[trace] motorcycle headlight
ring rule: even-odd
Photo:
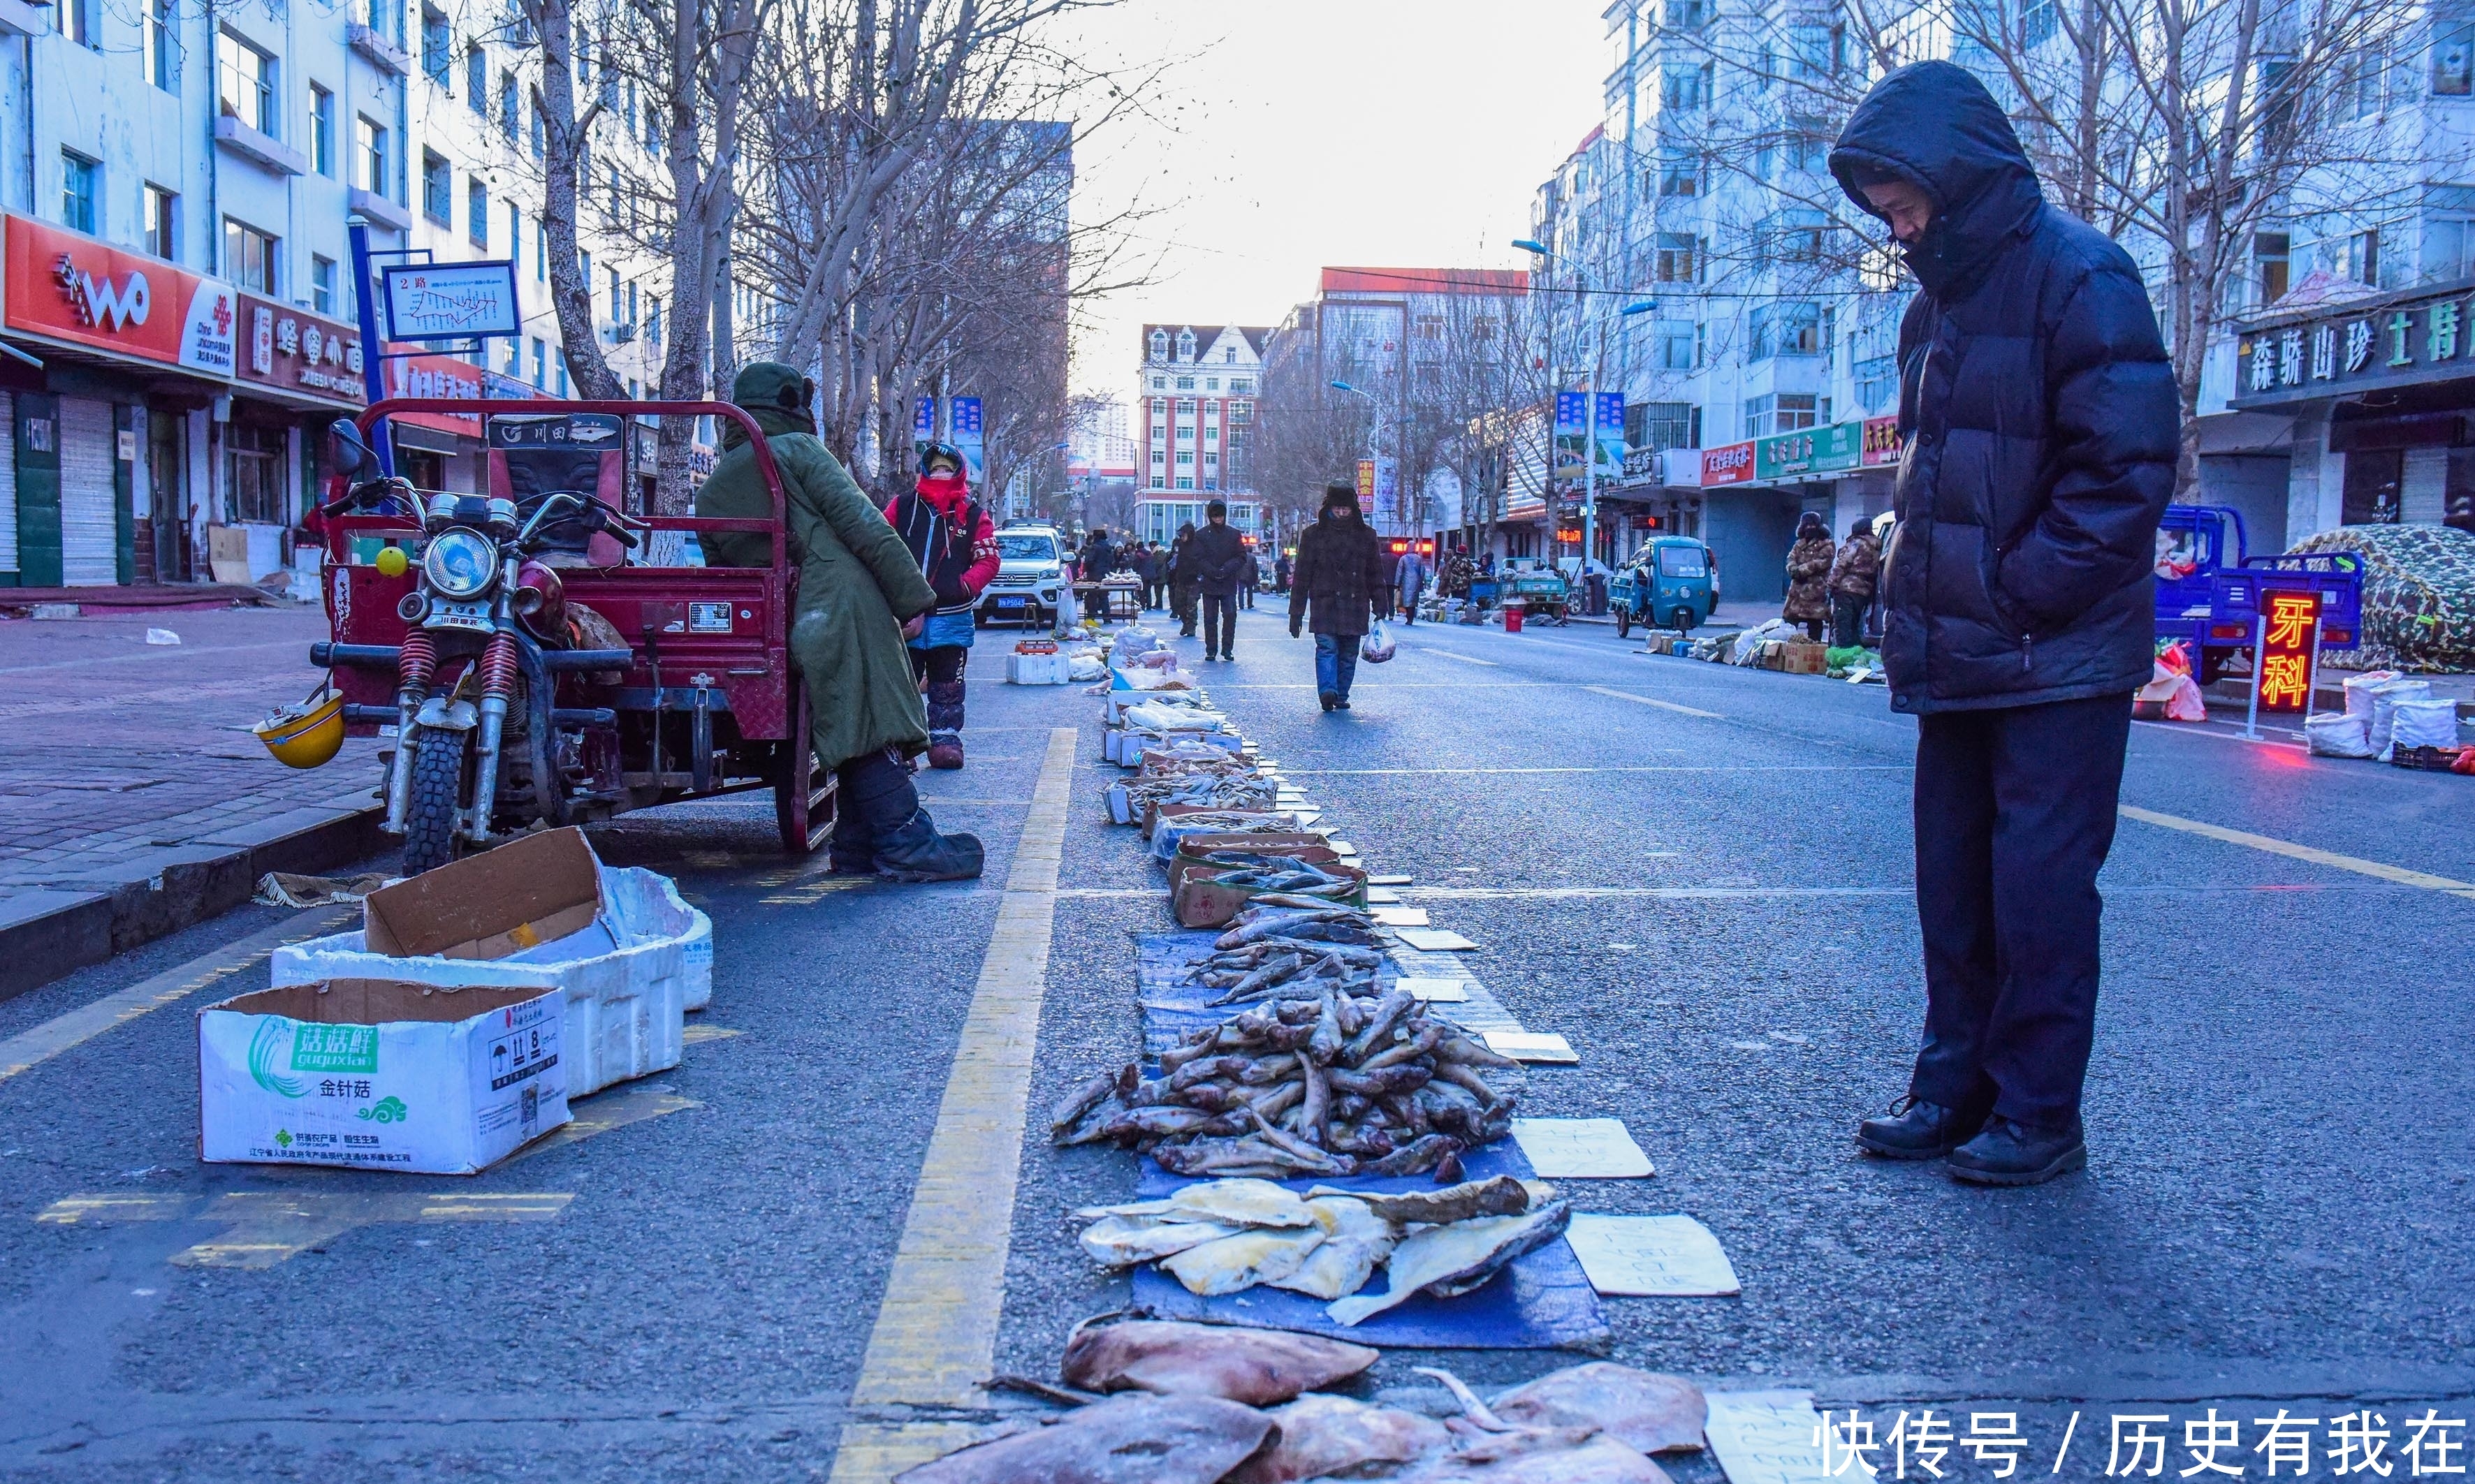
[[[478,533],[459,526],[441,533],[429,542],[423,558],[424,577],[434,592],[452,600],[470,600],[487,592],[499,575],[499,551],[493,541]]]

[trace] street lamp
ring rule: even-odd
[[[1328,383],[1332,389],[1363,398],[1369,402],[1370,418],[1366,440],[1366,458],[1370,468],[1370,482],[1377,461],[1376,431],[1382,416],[1381,402],[1371,394],[1336,378]]]
[[[1598,395],[1604,378],[1607,322],[1603,317],[1599,322],[1596,354],[1585,411],[1584,480],[1582,567],[1584,575],[1595,549],[1595,504]],[[1551,367],[1551,391],[1545,484],[1552,497],[1555,463],[1555,394],[1560,390],[1560,367]],[[1532,239],[1515,239],[1510,246],[1555,262],[1561,257],[1542,243]],[[1656,310],[1656,300],[1640,300],[1619,308],[1618,317],[1629,318]],[[1584,289],[1577,280],[1575,290],[1577,308]],[[1551,360],[1554,347],[1551,328]]]

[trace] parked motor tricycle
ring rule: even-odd
[[[1719,596],[1714,556],[1704,544],[1689,537],[1662,536],[1646,543],[1619,571],[1610,588],[1610,604],[1620,639],[1629,635],[1631,625],[1674,627],[1680,635],[1707,620]]]
[[[523,402],[403,399],[382,401],[332,429],[333,464],[349,483],[346,495],[319,510],[327,546],[326,595],[333,640],[312,646],[311,663],[333,672],[352,732],[394,737],[383,784],[384,828],[404,838],[406,875],[429,869],[532,825],[578,824],[677,799],[772,789],[783,848],[803,855],[822,843],[833,819],[833,775],[812,756],[805,692],[789,660],[786,636],[796,587],[783,537],[784,493],[761,429],[740,408],[720,402]],[[771,520],[732,520],[632,515],[625,510],[631,430],[646,414],[731,419],[747,431],[773,505]],[[427,414],[475,418],[487,438],[481,492],[428,491],[380,473],[364,432],[381,417]],[[761,531],[772,536],[770,567],[736,569],[686,565],[686,540],[712,531]]]

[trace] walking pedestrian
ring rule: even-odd
[[[1182,523],[1171,547],[1169,575],[1171,611],[1179,623],[1181,637],[1194,637],[1196,632],[1198,590],[1198,578],[1190,547],[1196,532],[1192,523]]]
[[[1832,568],[1834,548],[1820,515],[1810,511],[1802,513],[1785,567],[1789,589],[1782,615],[1789,623],[1803,623],[1811,640],[1819,642],[1832,614],[1828,596],[1828,579]]]
[[[813,382],[786,364],[756,361],[738,372],[731,396],[762,427],[787,498],[786,528],[801,572],[788,647],[806,687],[814,755],[838,776],[837,820],[829,851],[832,870],[915,881],[976,878],[985,861],[981,842],[969,834],[940,835],[919,799],[907,760],[930,745],[927,720],[904,642],[939,604],[938,595],[899,537],[816,435]],[[768,518],[773,508],[747,434],[734,423],[723,423],[723,452],[696,497],[696,515],[715,519]],[[717,566],[766,567],[772,561],[770,535],[707,532],[702,540],[708,561]]]
[[[1861,518],[1852,523],[1834,558],[1828,581],[1832,619],[1832,645],[1843,649],[1863,644],[1866,618],[1875,595],[1881,552],[1869,521]]]
[[[1243,608],[1251,611],[1255,605],[1255,596],[1261,584],[1262,571],[1256,551],[1251,546],[1247,549],[1240,574],[1240,603]]]
[[[2002,108],[1968,70],[1929,61],[1892,70],[1856,108],[1828,160],[1848,196],[1890,226],[1922,287],[1901,323],[1899,431],[1907,447],[1894,486],[1899,531],[1886,562],[1883,656],[1895,709],[1919,716],[1915,778],[1916,880],[1927,1001],[1923,1040],[1905,1099],[1857,1131],[1861,1148],[1894,1159],[1947,1156],[1952,1177],[1984,1184],[2032,1184],[2085,1165],[2082,1099],[2100,976],[2098,872],[2113,840],[2133,693],[2153,671],[2153,538],[2173,486],[2178,446],[2178,397],[2141,272],[2120,245],[2046,202]]]
[[[1380,620],[1387,620],[1393,617],[1399,572],[1403,562],[1405,551],[1397,548],[1399,544],[1379,539],[1382,568],[1382,590],[1378,596],[1376,617]]]
[[[1110,541],[1106,527],[1094,527],[1086,542],[1080,566],[1080,580],[1090,587],[1083,596],[1083,615],[1087,620],[1105,620],[1109,615],[1107,594],[1096,585],[1117,569],[1120,559],[1116,547]]]
[[[1363,520],[1353,485],[1330,484],[1316,522],[1300,534],[1289,603],[1289,628],[1293,639],[1300,635],[1302,624],[1310,624],[1315,637],[1317,691],[1324,712],[1350,709],[1349,695],[1361,644],[1377,606],[1385,601],[1382,544]]]
[[[1232,658],[1237,602],[1246,554],[1242,535],[1228,523],[1226,502],[1213,499],[1206,507],[1207,523],[1195,532],[1188,546],[1188,557],[1196,569],[1196,588],[1202,603],[1202,628],[1207,661]]]
[[[1427,577],[1426,562],[1414,546],[1402,557],[1395,574],[1395,582],[1405,627],[1414,624],[1420,596]]]
[[[954,445],[932,441],[921,449],[915,490],[888,504],[883,512],[936,592],[939,604],[908,645],[914,669],[924,691],[929,736],[928,760],[932,768],[951,770],[965,766],[961,733],[965,722],[966,665],[975,635],[974,608],[981,594],[999,570],[1000,555],[992,520],[970,497],[966,460]]]
[[[1274,582],[1274,593],[1284,595],[1289,592],[1291,583],[1291,561],[1285,551],[1276,557],[1273,565]]]
[[[1167,599],[1167,554],[1158,542],[1149,542],[1144,546],[1141,572],[1145,589],[1145,610],[1150,611],[1164,609]]]

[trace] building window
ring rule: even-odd
[[[1194,452],[1189,450],[1180,450],[1175,455],[1175,462],[1181,466],[1191,466],[1194,461]]]
[[[1176,379],[1176,389],[1180,391],[1193,391],[1195,386],[1195,378],[1191,377],[1181,377]],[[1181,407],[1190,409],[1190,403],[1181,403]]]
[[[275,100],[275,64],[273,59],[226,32],[217,36],[217,51],[220,113],[273,138],[281,135]]]
[[[531,384],[537,389],[546,389],[548,375],[548,353],[545,340],[535,336],[531,341],[532,364]]]
[[[275,272],[278,239],[227,216],[225,220],[223,276],[239,286],[271,295],[276,292]]]
[[[1226,409],[1226,421],[1234,426],[1249,423],[1251,419],[1251,404],[1243,402],[1231,402]]]
[[[1856,396],[1861,408],[1871,414],[1890,411],[1898,399],[1899,378],[1897,357],[1893,354],[1884,354],[1855,361],[1854,368]]]
[[[1687,233],[1660,232],[1656,240],[1654,267],[1656,280],[1664,282],[1699,282],[1702,254],[1700,237]]]
[[[148,80],[154,86],[176,95],[179,91],[179,50],[175,24],[174,0],[145,0],[145,47]]]
[[[569,371],[562,348],[554,348],[552,353],[552,367],[555,397],[566,398],[570,391]]]
[[[2437,29],[2433,42],[2431,90],[2436,97],[2475,97],[2475,26],[2461,24]]]
[[[234,423],[225,431],[226,486],[230,493],[233,516],[242,523],[280,524],[285,522],[282,455],[286,442],[284,433]]]
[[[477,116],[486,117],[488,107],[488,67],[485,49],[477,42],[468,47],[465,60],[465,89],[467,108]]]
[[[177,196],[175,192],[149,182],[143,189],[143,242],[146,251],[168,261],[178,261],[177,213]]]
[[[1640,412],[1640,437],[1630,440],[1640,446],[1662,449],[1693,447],[1695,442],[1694,418],[1696,407],[1690,402],[1662,401],[1635,404],[1628,409],[1629,420],[1636,409]]]
[[[1686,110],[1703,109],[1710,101],[1714,66],[1709,62],[1696,63],[1669,63],[1661,73],[1661,105],[1666,109]]]
[[[1192,491],[1195,487],[1193,477],[1181,475],[1174,480],[1174,488],[1181,491]]]
[[[468,208],[467,212],[468,239],[474,247],[486,251],[488,247],[488,224],[489,203],[487,186],[481,179],[475,177],[468,180]]]
[[[521,209],[520,205],[512,201],[507,204],[508,252],[511,270],[520,269],[523,242]]]
[[[529,148],[532,158],[537,161],[544,160],[546,152],[546,112],[538,88],[529,91]]]
[[[356,120],[356,151],[360,176],[358,187],[374,195],[388,196],[391,177],[390,137],[388,129],[364,115]]]
[[[512,70],[502,69],[500,75],[500,120],[502,133],[511,144],[518,142],[520,135],[520,105],[521,95],[516,76]]]
[[[1236,396],[1251,395],[1253,390],[1251,377],[1234,377],[1229,384],[1229,391]]]
[[[1189,417],[1195,412],[1196,408],[1194,401],[1190,399],[1180,399],[1175,405],[1175,412],[1182,417]]]
[[[2463,218],[2427,218],[2423,224],[2421,278],[2430,282],[2448,281],[2475,275],[2475,222]]]
[[[549,255],[546,223],[537,219],[535,235],[536,245],[535,275],[537,282],[547,282],[547,266]]]
[[[422,197],[424,213],[433,221],[443,226],[452,225],[452,167],[447,159],[435,152],[424,149],[422,171]]]
[[[1656,324],[1653,344],[1654,363],[1656,369],[1668,371],[1689,371],[1695,368],[1698,338],[1693,322],[1661,320]]]
[[[1166,389],[1166,377],[1155,376],[1150,378],[1150,388],[1155,391]]]
[[[1155,360],[1165,360],[1168,353],[1168,340],[1164,331],[1155,330],[1150,337],[1150,357]]]
[[[1698,153],[1688,148],[1669,147],[1662,150],[1655,187],[1656,194],[1663,197],[1694,197],[1701,194],[1701,159]]]
[[[1779,355],[1808,355],[1820,353],[1823,347],[1820,307],[1812,303],[1786,302],[1755,306],[1751,316],[1752,342],[1748,359],[1757,361]]]
[[[452,73],[452,45],[449,19],[444,13],[429,6],[424,6],[421,18],[422,62],[426,76],[442,88],[449,86]]]
[[[337,265],[334,259],[313,254],[311,261],[311,307],[318,313],[331,315],[339,312],[336,292]]]
[[[1755,438],[1816,427],[1828,422],[1829,416],[1829,399],[1812,394],[1793,394],[1781,393],[1750,399],[1744,403],[1745,437]]]
[[[1177,357],[1180,361],[1190,362],[1195,359],[1196,346],[1194,338],[1189,330],[1181,330],[1177,338]]]
[[[1168,403],[1166,399],[1155,398],[1150,400],[1150,413],[1156,417],[1165,415],[1168,410]]]
[[[646,336],[649,343],[657,351],[661,348],[663,338],[662,301],[657,297],[649,296],[649,300],[647,321]]]
[[[2340,278],[2374,286],[2380,284],[2381,254],[2380,233],[2376,228],[2336,238],[2328,246],[2331,270]]]
[[[97,30],[93,11],[94,0],[65,0],[61,21],[65,36],[76,44],[92,48],[98,48]]]
[[[310,86],[309,121],[311,167],[316,173],[331,177],[334,173],[333,149],[333,93],[313,83]]]
[[[2253,254],[2259,304],[2267,305],[2284,297],[2290,286],[2291,259],[2291,236],[2283,232],[2257,232],[2253,239]]]
[[[63,188],[61,222],[74,230],[91,234],[96,231],[99,166],[97,162],[64,150],[61,157]]]
[[[1822,211],[1795,208],[1776,213],[1765,225],[1761,232],[1762,257],[1770,261],[1808,264],[1822,261],[1827,224]]]

